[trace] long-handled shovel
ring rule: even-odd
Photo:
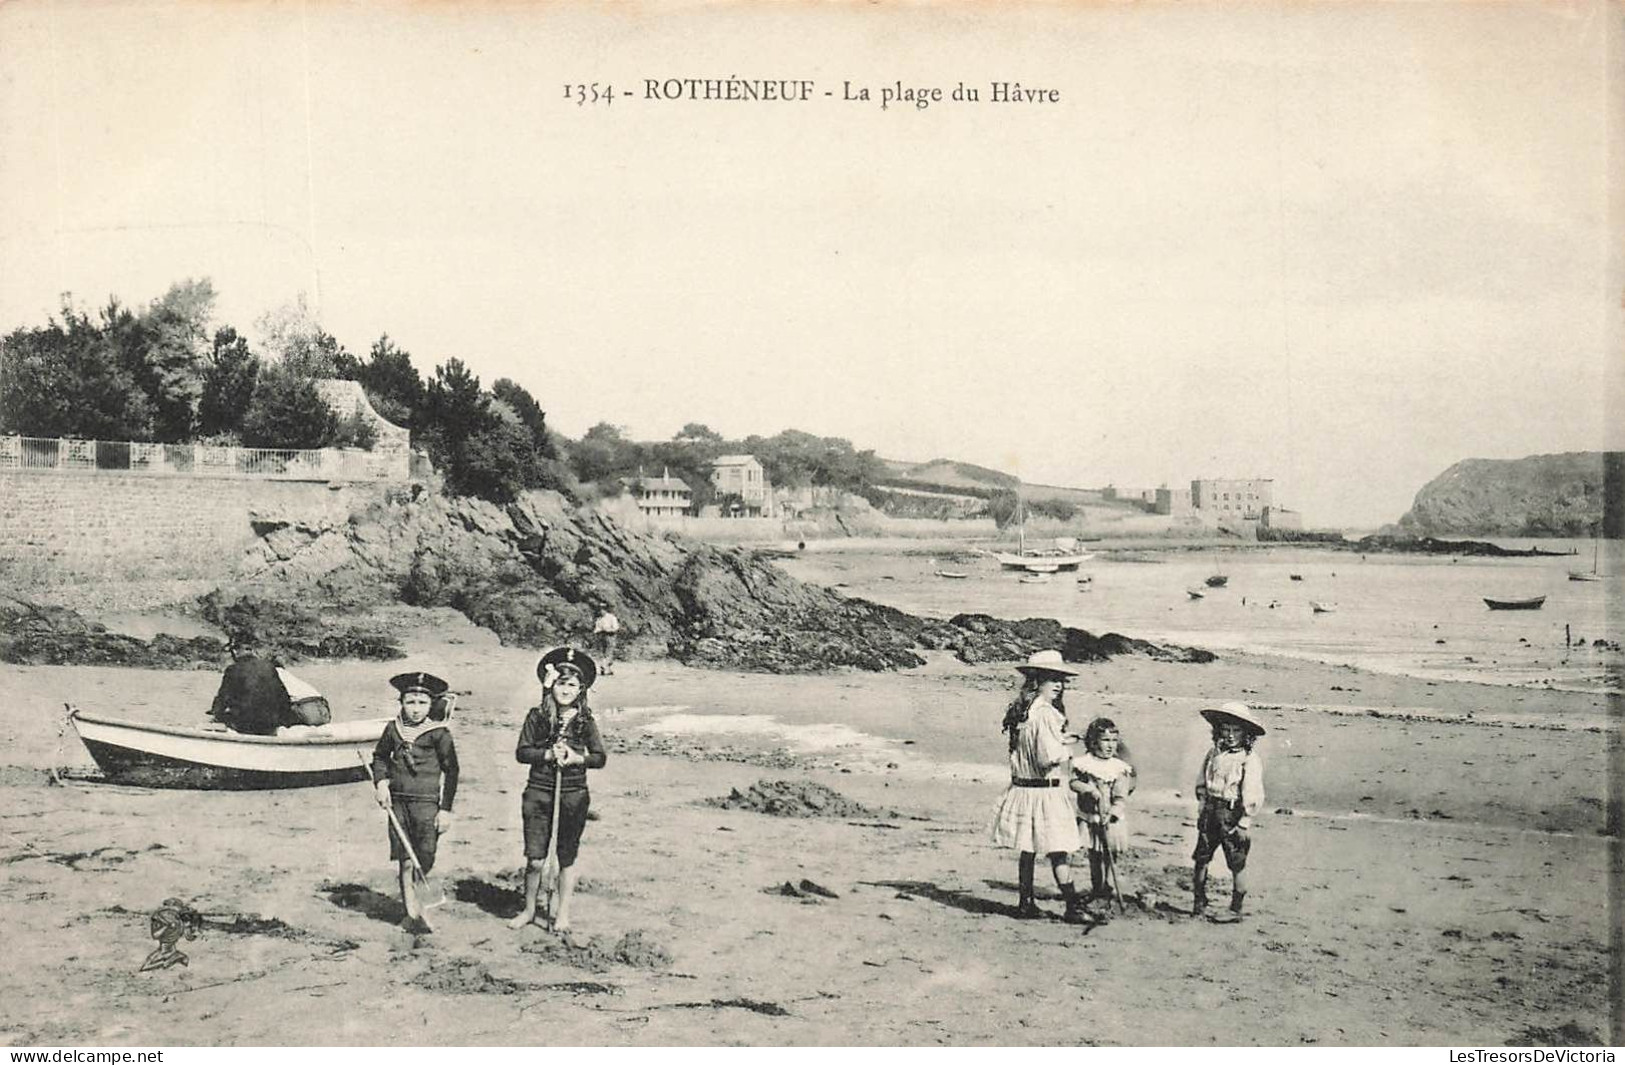
[[[1106,827],[1104,823],[1100,828],[1105,866],[1119,913],[1124,912],[1125,908],[1120,889],[1117,872]]]
[[[542,870],[542,879],[546,892],[544,904],[545,925],[550,931],[553,927],[554,919],[553,905],[561,870],[557,854],[560,814],[561,785],[562,769],[555,763],[555,776],[551,817],[550,838],[547,857]]]
[[[436,908],[445,904],[447,900],[443,889],[439,883],[430,881],[419,860],[408,836],[391,807],[384,807],[389,821],[407,854],[413,870],[413,881],[419,892],[419,902],[426,908]],[[366,773],[368,779],[376,790],[376,781],[370,769],[370,763],[365,752],[357,751],[357,755]]]

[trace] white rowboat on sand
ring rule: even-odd
[[[384,718],[288,728],[272,736],[247,735],[222,728],[191,728],[100,717],[71,710],[68,718],[94,760],[111,782],[151,787],[229,790],[275,789],[349,783],[363,780],[367,773],[356,752],[370,756],[390,718]]]

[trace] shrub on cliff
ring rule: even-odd
[[[313,380],[275,364],[263,368],[259,374],[241,429],[241,440],[247,448],[310,449],[328,446],[340,435],[340,420],[319,393]]]

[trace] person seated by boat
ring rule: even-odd
[[[454,804],[459,778],[459,764],[452,734],[445,720],[430,720],[432,703],[446,694],[449,684],[433,674],[420,671],[395,675],[389,682],[399,692],[400,715],[386,726],[374,752],[370,768],[378,804],[393,813],[389,833],[391,859],[398,863],[399,883],[405,917],[403,928],[422,933],[430,930],[415,891],[413,861],[415,855],[419,875],[427,875],[434,867],[439,837],[451,830]],[[400,837],[405,833],[410,850]]]
[[[230,645],[234,661],[225,671],[207,716],[221,722],[234,731],[254,735],[273,735],[280,727],[306,723],[294,713],[292,701],[273,660],[263,655],[254,640],[234,636]]]

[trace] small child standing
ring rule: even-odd
[[[1247,889],[1245,870],[1250,849],[1251,818],[1261,809],[1264,799],[1262,762],[1252,747],[1267,731],[1244,702],[1227,702],[1218,707],[1203,709],[1200,714],[1212,725],[1213,746],[1203,759],[1195,790],[1199,806],[1193,876],[1193,916],[1201,916],[1207,908],[1207,868],[1216,850],[1222,849],[1233,881],[1229,913],[1212,918],[1221,923],[1240,921]]]
[[[458,785],[459,763],[448,723],[429,719],[432,701],[447,694],[448,682],[426,672],[402,673],[389,680],[399,693],[400,715],[388,724],[374,751],[371,768],[378,804],[394,814],[389,832],[391,856],[398,864],[401,897],[406,916],[401,927],[419,935],[431,931],[414,889],[412,860],[396,826],[405,834],[425,876],[433,868],[439,836],[451,830],[453,805]]]
[[[1135,779],[1132,765],[1117,755],[1122,741],[1118,728],[1110,718],[1100,717],[1090,722],[1083,739],[1086,753],[1073,756],[1071,789],[1077,796],[1078,823],[1087,831],[1092,898],[1107,898],[1113,894],[1108,876],[1127,849],[1126,800],[1134,789]]]

